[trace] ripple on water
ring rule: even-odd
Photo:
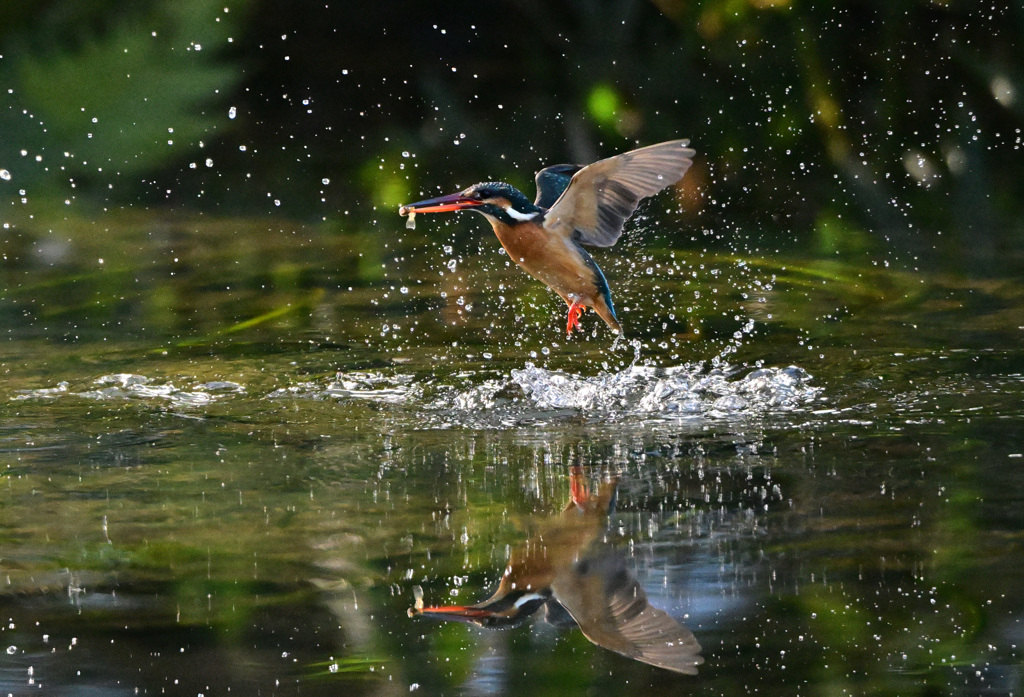
[[[412,375],[388,375],[372,372],[337,373],[334,379],[325,385],[317,382],[304,382],[275,390],[267,396],[271,399],[294,398],[320,400],[335,399],[359,399],[394,404],[407,403],[415,394]]]
[[[145,400],[154,399],[167,402],[174,406],[189,407],[202,406],[213,402],[226,394],[245,393],[245,388],[237,383],[226,381],[214,381],[200,384],[189,390],[179,388],[170,382],[157,382],[146,376],[127,373],[119,373],[101,376],[93,381],[93,388],[78,392],[70,391],[67,382],[61,382],[56,387],[20,391],[12,399],[49,399],[66,396],[72,396],[103,401],[140,399]]]

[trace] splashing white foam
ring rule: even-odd
[[[13,398],[18,400],[63,397],[77,397],[101,401],[122,400],[162,400],[176,407],[197,407],[206,405],[218,400],[224,394],[245,392],[245,388],[237,383],[225,381],[208,382],[196,386],[191,390],[185,390],[177,387],[172,383],[158,383],[146,376],[128,373],[120,373],[101,376],[93,381],[94,388],[78,392],[69,391],[68,382],[60,382],[57,387],[21,391]]]
[[[439,401],[434,407],[466,411],[485,410],[512,404],[543,410],[574,410],[587,413],[654,415],[699,415],[714,416],[793,409],[812,401],[821,389],[810,385],[811,376],[800,367],[752,369],[744,374],[745,368],[736,366],[693,364],[664,368],[632,366],[622,371],[589,377],[547,370],[528,362],[523,369],[512,370],[508,382],[492,380]]]
[[[582,416],[660,418],[753,416],[802,408],[816,400],[822,389],[811,385],[811,376],[800,367],[754,368],[711,362],[661,368],[633,365],[621,371],[587,376],[545,369],[528,362],[523,368],[511,370],[506,378],[490,379],[476,385],[418,382],[413,375],[357,371],[336,374],[332,379],[303,382],[272,390],[265,399],[354,400],[409,407],[425,427],[479,424],[483,427],[505,427],[527,420],[544,420],[568,411]],[[158,382],[144,375],[126,374],[105,375],[93,381],[91,389],[72,391],[65,382],[51,388],[21,391],[11,399],[50,399],[75,397],[99,400],[159,400],[174,406],[194,408],[247,393],[245,386],[232,382],[204,382],[186,390],[167,382]],[[460,373],[458,379],[473,382],[473,373]]]
[[[412,376],[404,375],[387,375],[371,372],[337,373],[336,378],[325,386],[315,382],[305,382],[275,390],[267,396],[272,399],[293,398],[321,400],[330,399],[358,399],[395,404],[406,403],[413,395]]]

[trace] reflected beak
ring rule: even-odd
[[[458,193],[425,200],[418,202],[404,205],[399,208],[399,214],[404,216],[413,213],[429,213],[455,211],[481,205],[481,201],[469,198]]]
[[[415,615],[421,615],[438,619],[447,620],[453,620],[471,623],[476,623],[493,615],[490,611],[470,606],[440,606],[438,607],[425,607],[420,609],[410,610],[410,616]]]

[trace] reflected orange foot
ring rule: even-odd
[[[570,489],[572,502],[581,509],[585,507],[589,498],[587,483],[581,467],[573,465],[570,469]]]
[[[585,310],[585,306],[575,301],[570,306],[568,310],[567,323],[567,335],[571,335],[573,329],[580,329],[579,319]]]

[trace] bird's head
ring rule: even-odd
[[[524,590],[512,590],[508,592],[503,588],[491,598],[479,604],[468,606],[444,606],[416,608],[410,611],[410,616],[421,615],[437,619],[463,622],[491,628],[503,628],[515,626],[523,622],[551,599],[551,589],[544,589],[539,592]]]
[[[514,225],[537,217],[543,211],[529,201],[525,195],[507,183],[501,182],[486,182],[476,184],[460,192],[453,194],[401,206],[399,210],[400,215],[408,215],[412,213],[428,213],[467,210],[473,210],[482,214],[492,220],[496,220],[508,225]]]

